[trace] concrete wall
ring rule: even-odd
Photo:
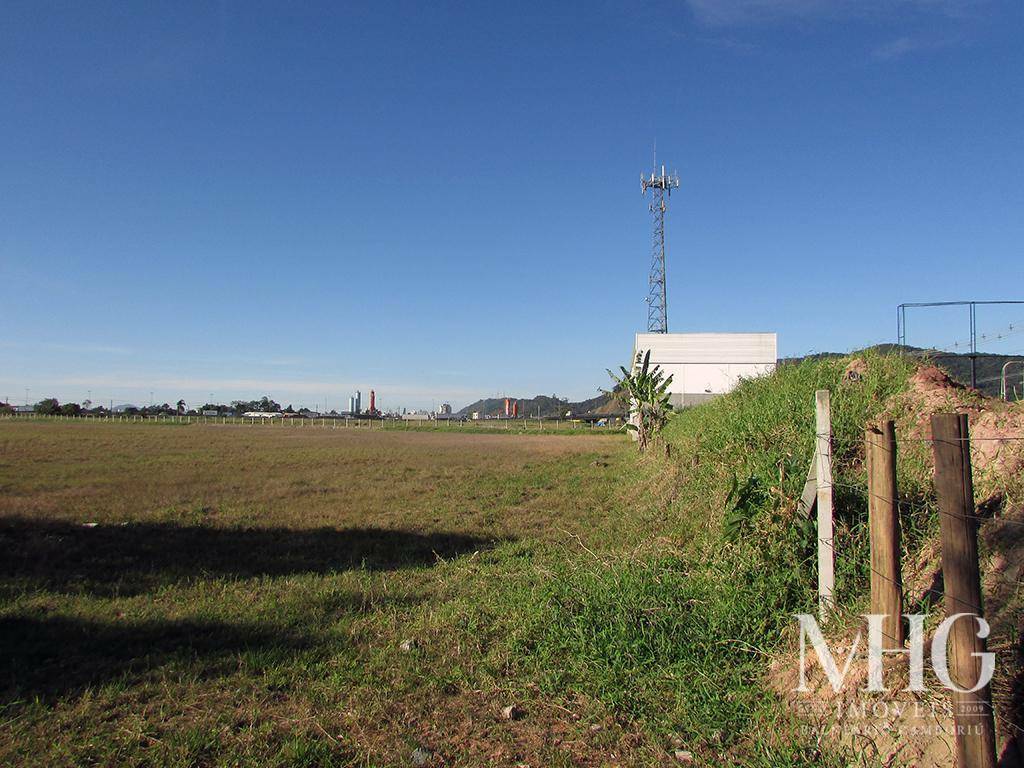
[[[677,407],[694,405],[731,390],[741,379],[764,375],[774,370],[777,360],[777,337],[775,333],[711,333],[657,334],[637,333],[633,353],[651,351],[651,365],[659,365],[673,380],[670,390],[672,404]]]

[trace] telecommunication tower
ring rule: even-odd
[[[674,173],[668,174],[663,164],[659,175],[655,167],[649,176],[641,175],[641,192],[645,195],[648,190],[652,190],[652,200],[649,207],[652,216],[653,224],[651,263],[649,278],[648,309],[648,332],[657,333],[668,333],[665,252],[665,215],[667,208],[666,200],[670,195],[672,189],[680,186],[678,175]]]

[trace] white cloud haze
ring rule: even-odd
[[[954,18],[960,18],[989,3],[985,0],[687,0],[687,4],[697,21],[704,26],[713,27],[738,26],[816,18],[877,18],[901,12],[917,12]]]

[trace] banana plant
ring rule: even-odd
[[[666,376],[658,365],[650,367],[650,349],[646,353],[638,352],[631,371],[620,365],[621,378],[608,369],[609,375],[615,383],[611,395],[622,405],[629,409],[631,416],[625,428],[635,433],[638,450],[643,453],[649,445],[652,438],[660,432],[667,422],[671,409],[668,389],[672,381],[672,375]]]

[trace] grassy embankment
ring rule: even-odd
[[[548,584],[549,604],[542,620],[538,649],[553,689],[569,687],[585,691],[662,737],[672,734],[709,765],[725,763],[768,766],[845,764],[843,754],[821,752],[761,684],[768,656],[780,649],[795,612],[815,612],[815,533],[813,525],[794,516],[794,504],[802,489],[814,442],[814,390],[824,387],[832,391],[837,519],[836,548],[844,553],[837,564],[838,600],[850,606],[862,598],[868,582],[865,479],[861,465],[864,424],[879,413],[888,397],[905,389],[912,364],[895,357],[873,357],[862,381],[842,381],[847,360],[815,361],[781,368],[773,377],[746,382],[728,396],[676,416],[664,435],[673,448],[673,461],[653,460],[670,474],[663,517],[652,527],[650,541],[638,551],[567,561]],[[910,548],[935,521],[924,503],[906,523]],[[907,465],[903,490],[913,497],[922,472]],[[917,462],[920,457],[907,455],[900,462]]]

